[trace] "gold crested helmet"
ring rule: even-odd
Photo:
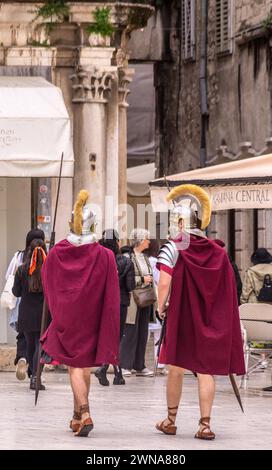
[[[209,196],[205,190],[198,186],[193,184],[184,184],[173,188],[167,196],[167,200],[173,202],[173,207],[170,212],[170,233],[173,238],[180,233],[179,223],[182,218],[183,224],[183,231],[200,236],[205,236],[205,230],[210,223],[211,215],[211,202]]]
[[[90,204],[86,204],[89,197],[89,192],[84,189],[78,193],[77,197],[69,224],[70,226],[70,233],[67,238],[71,243],[78,245],[95,241],[95,214],[92,210]]]

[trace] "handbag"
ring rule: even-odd
[[[153,305],[156,301],[157,300],[155,291],[153,285],[153,284],[143,287],[136,288],[133,292],[133,297],[136,304],[139,308],[144,308]],[[138,262],[136,256],[134,256],[134,260],[137,267],[137,269],[141,277],[143,277],[142,271]],[[147,261],[148,268],[151,268],[150,267]],[[149,275],[152,275],[151,271]]]
[[[1,306],[3,309],[6,308],[12,310],[15,308],[17,301],[17,297],[13,296],[12,290],[14,283],[15,274],[18,266],[17,267],[18,254],[17,254],[12,273],[10,274],[9,275],[2,293],[1,296]]]
[[[271,278],[269,274],[266,274],[264,278],[263,287],[262,287],[258,296],[257,299],[260,302],[264,302],[271,303],[272,301],[272,282]]]

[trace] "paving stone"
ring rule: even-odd
[[[156,422],[166,417],[165,393],[167,377],[148,378],[136,377],[126,378],[126,386],[112,386],[112,375],[108,376],[111,383],[110,387],[101,387],[93,375],[90,397],[91,412],[95,425],[87,440],[74,437],[68,426],[73,410],[68,374],[55,372],[45,374],[46,391],[40,393],[38,404],[34,407],[34,392],[30,390],[28,382],[17,382],[14,373],[0,372],[0,400],[1,412],[0,449],[83,449],[87,450],[118,449],[155,449],[168,450],[205,449],[272,449],[271,417],[271,406],[272,394],[262,392],[261,387],[270,385],[271,376],[269,372],[257,373],[249,380],[249,391],[241,391],[245,412],[242,414],[231,389],[228,378],[217,378],[217,390],[212,419],[212,428],[216,434],[216,440],[212,442],[204,442],[194,439],[199,415],[196,379],[191,375],[185,375],[183,398],[177,421],[178,431],[176,436],[166,436],[157,432],[154,426]]]

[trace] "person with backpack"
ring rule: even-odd
[[[30,389],[36,390],[36,373],[37,369],[42,315],[44,298],[41,275],[41,270],[46,258],[46,247],[45,242],[41,239],[33,239],[26,254],[26,258],[24,262],[18,269],[15,275],[14,283],[12,291],[15,297],[20,297],[21,301],[19,306],[18,325],[18,332],[24,335],[26,342],[26,353],[31,377],[30,380]],[[41,383],[40,390],[45,390],[45,388]]]
[[[244,281],[243,286],[241,297],[241,303],[257,303],[261,301],[268,303],[272,302],[272,256],[265,248],[259,248],[251,255],[251,261],[253,266],[249,267],[246,273]],[[270,285],[271,287],[267,287]]]
[[[131,260],[127,257],[121,254],[120,250],[121,246],[119,235],[116,230],[111,229],[103,231],[103,237],[100,241],[100,244],[114,253],[118,271],[120,291],[120,342],[123,337],[127,314],[128,307],[130,304],[130,294],[136,287],[134,266]],[[105,364],[96,370],[95,375],[98,379],[100,384],[104,386],[109,386],[109,381],[107,378],[107,371],[109,367],[109,364]],[[114,374],[113,385],[125,385],[125,380],[122,374],[122,370],[120,366],[114,366]]]
[[[248,303],[257,303],[259,302],[272,303],[272,255],[264,248],[259,248],[251,255],[251,262],[254,266],[249,267],[245,275],[241,297],[241,304]],[[262,363],[261,365],[261,369],[266,369],[268,364],[266,360],[265,354],[261,354]]]

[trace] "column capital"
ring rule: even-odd
[[[91,69],[87,69],[80,67],[70,77],[72,82],[73,96],[72,101],[75,103],[107,103],[111,89],[111,83],[114,77],[113,73],[104,70],[100,70],[95,67]]]
[[[119,68],[118,71],[119,85],[118,89],[119,97],[119,106],[124,107],[128,107],[129,105],[127,101],[127,97],[130,92],[129,88],[128,88],[130,83],[132,82],[133,76],[135,72],[134,69],[124,68]]]

